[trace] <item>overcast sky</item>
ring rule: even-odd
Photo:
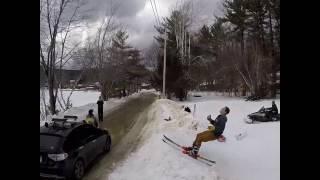
[[[150,5],[150,0],[113,0],[113,2],[118,4],[118,8],[117,10],[116,17],[118,21],[129,33],[129,38],[128,42],[133,46],[138,48],[142,50],[149,47],[153,40],[153,36],[157,34],[154,28],[155,23],[156,23],[151,4]],[[193,25],[196,27],[209,22],[213,20],[214,15],[221,15],[221,0],[193,0],[194,13],[198,19],[196,24]],[[107,2],[110,2],[112,0],[89,0],[87,5],[85,6],[89,9],[91,9],[91,18],[88,20],[89,24],[89,28],[82,31],[82,38],[85,39],[90,33],[90,29],[94,29],[96,28],[95,24],[104,16],[107,10]],[[172,9],[176,6],[177,2],[183,2],[183,0],[154,0],[156,4],[159,16],[161,17],[165,17],[169,15]]]

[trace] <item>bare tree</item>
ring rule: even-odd
[[[190,28],[192,21],[192,1],[186,1],[188,2],[184,2],[181,4],[177,2],[176,9],[174,9],[176,21],[175,22],[175,33],[176,47],[177,47],[179,51],[179,55],[181,58],[183,64],[189,63],[190,62],[186,60],[191,58],[190,57],[190,53],[189,49],[190,45],[189,41],[190,37]]]
[[[232,65],[234,69],[240,76],[249,90],[252,95],[265,96],[265,92],[264,89],[266,85],[269,80],[267,73],[268,69],[270,68],[268,63],[267,63],[269,59],[263,55],[261,51],[256,46],[252,46],[246,53],[242,54],[241,49],[238,45],[232,44],[234,45],[224,47],[224,49],[220,57],[225,60],[225,63]]]
[[[91,53],[87,55],[91,57],[88,60],[92,62],[92,68],[94,68],[97,73],[97,78],[100,85],[100,89],[101,95],[105,101],[108,97],[106,96],[110,93],[110,89],[113,87],[114,83],[113,78],[114,80],[114,71],[117,70],[112,68],[112,51],[110,51],[112,44],[112,38],[116,29],[119,27],[116,23],[115,14],[119,4],[116,4],[112,1],[108,1],[108,5],[109,9],[106,12],[105,16],[101,20],[98,27],[97,31],[92,39],[86,44],[90,50],[87,52]]]
[[[45,89],[41,88],[43,89],[40,89],[40,120],[47,120],[47,116],[49,115],[49,111],[46,100],[46,96]]]
[[[148,49],[146,49],[145,54],[145,65],[150,68],[152,68],[152,70],[155,70],[157,66],[157,62],[158,54],[160,53],[160,49],[159,45],[155,42],[154,41]]]
[[[56,105],[58,94],[59,87],[61,86],[62,70],[64,66],[72,57],[74,51],[76,50],[80,43],[76,43],[71,41],[70,35],[73,30],[79,27],[81,23],[82,18],[79,14],[80,8],[83,5],[84,1],[80,0],[40,0],[40,63],[44,70],[48,83],[49,102],[50,114],[56,114],[57,112]]]

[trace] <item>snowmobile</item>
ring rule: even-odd
[[[280,121],[280,115],[279,113],[277,114],[272,113],[272,109],[271,108],[267,108],[261,107],[259,111],[249,114],[245,120],[248,123],[253,123],[258,121],[259,122],[267,122],[276,121]]]

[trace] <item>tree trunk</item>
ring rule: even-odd
[[[272,66],[272,78],[271,93],[271,97],[276,97],[276,66],[275,55],[274,40],[274,36],[273,38],[274,34],[273,35],[272,21],[271,10],[269,7],[269,18],[268,16],[269,20],[269,28],[271,48],[271,54],[272,58],[271,56]]]
[[[244,30],[241,30],[240,34],[241,32],[240,36],[242,37],[240,37],[241,49],[241,55],[244,55]]]
[[[48,85],[49,97],[50,111],[52,115],[55,115],[56,113],[56,98],[54,94],[54,78],[50,76],[48,78]]]
[[[106,83],[100,83],[102,84],[101,87],[101,92],[100,92],[103,99],[107,101],[108,99],[106,88]]]
[[[184,95],[183,94],[183,90],[184,92],[183,88],[180,88],[179,90],[178,97],[180,101],[183,101]]]

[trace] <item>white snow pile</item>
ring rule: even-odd
[[[139,149],[131,154],[124,162],[109,175],[108,179],[115,180],[137,179],[142,180],[166,180],[175,179],[194,180],[198,179],[207,180],[214,180],[218,179],[214,166],[209,166],[191,158],[181,153],[182,152],[162,142],[162,135],[165,134],[183,144],[189,144],[192,142],[187,138],[192,138],[196,133],[195,129],[197,122],[193,119],[191,114],[184,111],[182,107],[173,101],[160,99],[156,101],[152,106],[148,114],[148,119],[151,121],[145,127],[143,131],[145,140]],[[163,120],[168,118],[171,117],[170,121]]]
[[[99,96],[100,96],[100,93],[101,92],[92,90],[84,91],[77,90],[72,92],[70,99],[71,102],[73,107],[77,107],[85,105],[91,102],[97,101]],[[41,96],[42,90],[44,91],[44,95],[45,97],[46,103],[49,103],[49,96],[48,91],[47,89],[43,89],[41,90],[40,91],[40,98]],[[65,99],[65,101],[70,94],[72,90],[64,89],[62,90],[62,94]],[[59,95],[60,97],[60,93],[59,91]]]
[[[46,121],[47,122],[50,122],[52,118],[63,118],[64,115],[69,115],[78,116],[78,121],[84,120],[90,109],[93,109],[96,117],[98,116],[97,111],[97,105],[96,103],[100,95],[100,92],[96,91],[74,91],[71,97],[71,103],[74,106],[65,112],[62,112],[52,117],[50,116],[47,117],[47,121],[42,120],[42,122],[40,119],[40,127],[44,125]],[[133,98],[137,97],[141,94],[139,93],[135,93],[131,95],[120,99],[116,98],[111,98],[107,101],[104,102],[104,115],[128,100],[129,98]],[[68,96],[70,92],[67,91],[69,90],[64,90],[65,96]],[[152,90],[145,90],[147,91],[142,91],[145,92],[155,92]],[[46,98],[48,102],[48,97],[46,92]]]
[[[254,124],[246,124],[242,119],[250,113],[255,112],[262,106],[271,107],[271,100],[267,100],[255,102],[247,102],[240,98],[231,98],[212,95],[197,98],[195,97],[187,102],[176,102],[169,100],[158,100],[151,106],[148,115],[149,122],[144,128],[142,132],[144,141],[138,149],[130,154],[126,160],[120,163],[114,171],[109,175],[108,179],[115,180],[123,180],[132,179],[147,180],[151,179],[156,180],[218,180],[280,180],[280,122],[273,122]],[[191,145],[197,133],[206,130],[209,124],[205,117],[210,113],[213,118],[217,116],[220,109],[227,105],[231,109],[224,134],[227,138],[226,142],[221,142],[215,141],[203,143],[200,149],[200,154],[208,158],[217,161],[216,165],[210,166],[189,157],[178,150],[162,142],[162,134],[166,135],[182,145],[189,146]],[[192,109],[192,113],[185,112],[181,106],[188,106]],[[280,99],[275,99],[276,103],[280,112]],[[193,111],[194,104],[196,104],[196,112]],[[170,122],[163,119],[169,119],[170,115]],[[241,137],[237,136],[241,133]]]
[[[47,118],[47,121],[43,120],[40,119],[40,127],[44,125],[46,121],[47,122],[50,122],[51,119],[55,117],[62,117],[65,115],[75,115],[79,116],[79,119],[83,120],[89,109],[97,109],[96,104],[95,104],[98,99],[99,95],[100,97],[100,92],[96,91],[74,91],[71,96],[70,99],[71,102],[73,107],[64,113],[60,113],[57,115],[53,117],[49,115]],[[49,99],[48,90],[46,89],[41,89],[44,90],[44,95],[46,103],[49,103]],[[62,93],[65,98],[66,98],[70,95],[71,91],[66,89],[61,91],[63,92]],[[40,107],[43,106],[43,102],[41,98],[40,101]],[[40,89],[40,97],[42,92]],[[111,106],[113,103],[110,102]],[[57,105],[58,107],[58,102]]]
[[[72,94],[70,99],[73,107],[66,111],[67,112],[60,113],[57,115],[52,117],[50,116],[47,117],[47,121],[41,120],[40,121],[40,127],[44,125],[46,121],[47,122],[50,122],[52,118],[58,117],[59,118],[63,118],[64,115],[69,115],[78,116],[78,121],[84,120],[90,109],[93,109],[96,117],[98,116],[97,111],[97,105],[96,103],[100,95],[100,91],[94,91],[90,90],[88,91],[74,91]],[[140,92],[134,93],[129,96],[121,98],[122,99],[116,98],[111,98],[107,101],[104,102],[104,116],[112,110],[116,108],[120,105],[126,102],[131,98],[136,98],[142,94],[140,93],[153,93],[157,95],[161,94],[154,89],[145,90],[147,89],[142,89]],[[71,90],[63,90],[63,96],[67,98]],[[45,92],[45,96],[47,103],[49,99],[47,91]],[[40,106],[42,105],[41,103]]]

